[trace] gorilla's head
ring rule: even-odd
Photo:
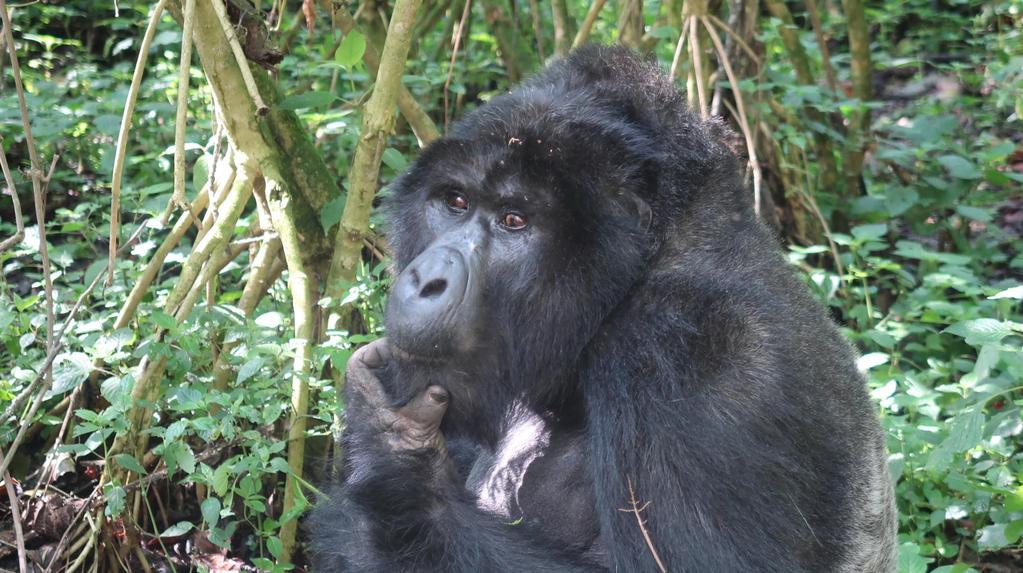
[[[642,110],[684,108],[671,83],[640,87],[665,100],[662,106],[636,102],[589,76],[606,72],[573,68],[571,57],[515,91],[495,98],[465,118],[449,136],[432,144],[393,186],[387,205],[391,220],[389,235],[397,273],[386,315],[387,335],[399,361],[401,388],[391,388],[396,397],[408,397],[430,383],[444,385],[453,397],[445,424],[478,428],[510,399],[523,399],[541,408],[571,391],[578,358],[599,327],[643,275],[665,223],[678,208],[679,193],[658,180],[666,170],[678,169],[677,156],[666,166],[664,142],[691,125],[691,117],[652,117]],[[644,72],[643,63],[631,56],[628,61],[643,78],[663,76]],[[702,151],[694,148],[688,155],[697,158]]]

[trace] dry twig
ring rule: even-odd
[[[454,67],[456,62],[460,47],[461,40],[471,5],[471,0],[466,0],[460,19],[454,34],[454,42],[443,92],[444,108],[444,132],[447,133],[449,124],[449,93]]]
[[[705,17],[700,17],[701,22],[708,33],[717,52],[719,61],[724,68],[734,96],[738,115],[737,119],[741,130],[743,134],[749,157],[749,164],[753,173],[754,201],[755,212],[759,217],[761,208],[761,189],[762,175],[758,160],[752,129],[748,120],[737,76],[734,74],[729,57],[721,41],[710,20]]]
[[[634,514],[642,535],[649,550],[656,563],[658,568],[661,573],[666,573],[667,569],[653,544],[652,539],[646,527],[646,523],[640,514],[652,503],[648,501],[641,506],[636,497],[631,477],[626,476],[629,493],[629,503],[631,507],[627,508],[620,508],[618,511]]]
[[[2,474],[6,491],[8,495],[12,518],[13,526],[16,542],[20,571],[25,572],[29,571],[27,561],[27,554],[25,545],[23,529],[21,521],[21,512],[17,494],[13,485],[13,481],[8,471],[4,471]],[[0,457],[4,457],[2,449],[0,449]]]
[[[15,234],[0,243],[0,253],[14,245],[20,243],[24,237],[25,231],[22,210],[18,193],[11,174],[3,147],[3,138],[0,136],[0,166],[7,186],[11,194],[14,207],[14,213],[16,229]]]

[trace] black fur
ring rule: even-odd
[[[452,397],[442,426],[454,463],[431,451],[394,454],[356,426],[345,431],[347,481],[308,521],[318,571],[656,571],[655,552],[670,572],[885,572],[894,570],[895,519],[882,435],[850,348],[783,259],[776,241],[754,215],[736,158],[722,144],[725,129],[690,112],[664,74],[621,47],[587,47],[554,64],[512,92],[496,98],[463,120],[450,136],[431,145],[392,189],[390,239],[398,272],[434,245],[473,233],[470,312],[454,326],[466,341],[429,360],[395,360],[380,377],[397,404],[406,402],[432,383],[445,387]],[[483,479],[498,463],[524,412],[543,420],[545,431],[532,453],[509,461],[529,468],[498,515],[481,501]],[[481,209],[508,204],[531,222],[528,230],[516,235],[478,219],[450,218],[432,205],[447,189],[457,189]],[[439,348],[436,332],[395,331],[388,337],[403,349]],[[629,507],[634,494],[650,543]]]

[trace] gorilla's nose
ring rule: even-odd
[[[453,326],[444,323],[451,319],[451,311],[461,304],[467,287],[469,273],[467,265],[460,253],[450,247],[438,246],[427,250],[417,257],[398,277],[392,289],[391,300],[392,309],[399,317],[403,327],[412,331],[431,330]]]

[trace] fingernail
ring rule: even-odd
[[[430,398],[437,403],[440,404],[446,403],[448,399],[447,393],[440,391],[434,391],[430,393]]]

